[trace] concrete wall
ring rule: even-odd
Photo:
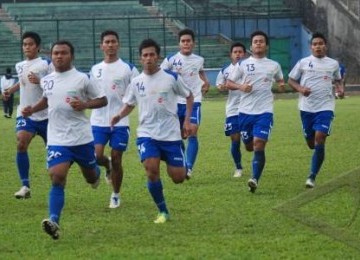
[[[359,18],[352,15],[336,0],[317,0],[317,12],[325,12],[329,44],[329,55],[340,58],[341,62],[347,67],[347,83],[360,83],[360,23]]]

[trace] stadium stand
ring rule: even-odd
[[[177,31],[185,27],[187,17],[193,19],[202,15],[214,15],[213,10],[217,10],[215,14],[220,16],[233,15],[234,10],[245,12],[260,12],[262,8],[267,10],[269,0],[233,1],[228,0],[196,1],[192,0],[184,1],[173,0],[163,1],[156,1],[154,6],[146,7],[135,1],[92,1],[84,2],[72,1],[62,2],[58,1],[35,3],[36,2],[2,3],[2,11],[8,20],[4,18],[0,24],[1,39],[0,44],[0,54],[3,58],[0,66],[0,70],[22,59],[21,48],[19,41],[21,32],[34,30],[42,36],[43,55],[48,55],[52,43],[57,39],[68,39],[75,45],[75,65],[80,69],[86,71],[95,63],[102,59],[102,54],[99,48],[99,34],[106,29],[112,29],[118,31],[121,38],[121,57],[138,65],[138,58],[137,47],[142,39],[151,37],[157,40],[163,47],[162,55],[165,56],[178,50]],[[219,34],[211,35],[202,33],[202,37],[197,33],[197,43],[195,52],[205,57],[205,68],[218,68],[228,61],[228,50],[230,43],[229,39],[225,39]],[[273,0],[271,6],[272,10],[277,10],[278,16],[286,9],[281,0]],[[6,24],[14,24],[20,28],[19,33],[13,33]],[[277,58],[281,48],[276,48],[277,40],[271,45],[275,48],[271,51]],[[288,66],[288,57],[282,57],[283,66]],[[176,17],[169,18],[169,14]]]

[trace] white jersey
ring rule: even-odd
[[[335,105],[335,99],[332,92],[333,85],[332,84],[333,80],[341,80],[339,65],[337,61],[328,57],[318,58],[312,55],[308,56],[308,57],[301,59],[289,73],[289,77],[299,82],[301,86],[308,87],[311,91],[310,95],[306,97],[299,93],[299,103],[298,105],[300,110],[308,112],[316,112],[329,110],[330,111],[334,111]]]
[[[195,54],[191,54],[186,56],[178,52],[177,54],[171,55],[164,59],[161,65],[161,68],[170,70],[180,75],[188,86],[193,94],[194,98],[194,102],[202,102],[202,94],[201,90],[204,83],[199,76],[199,72],[203,70],[204,58]],[[182,104],[186,104],[186,99],[182,97],[178,97],[178,103]]]
[[[126,63],[120,59],[112,63],[108,63],[102,62],[93,66],[90,72],[90,79],[97,82],[97,85],[103,89],[106,95],[108,101],[108,105],[104,107],[92,110],[90,121],[91,121],[91,125],[105,127],[110,127],[110,121],[113,115],[120,111],[123,106],[122,100],[132,79],[139,74],[139,73],[135,66],[131,64]],[[116,126],[129,126],[129,121],[128,117],[126,117],[116,124]]]
[[[239,90],[229,90],[228,92],[228,96],[226,104],[226,117],[229,117],[238,115],[238,108],[240,103],[241,91]],[[216,79],[216,85],[224,85],[229,75],[235,67],[236,66],[232,63],[222,68],[219,72]]]
[[[270,59],[266,58],[257,59],[251,56],[240,63],[237,63],[234,69],[228,78],[229,80],[243,84],[247,82],[252,85],[252,89],[250,93],[242,92],[238,112],[248,114],[255,115],[265,113],[273,113],[273,99],[272,86],[275,81],[283,80],[283,76],[280,64]]]
[[[42,97],[43,91],[39,84],[34,84],[29,81],[28,76],[31,72],[38,76],[40,79],[51,72],[50,61],[47,60],[40,57],[32,60],[25,60],[16,64],[15,68],[19,79],[20,85],[20,103],[17,109],[17,117],[22,116],[21,111],[24,107],[36,104]],[[48,115],[47,113],[47,109],[32,114],[29,118],[35,121],[41,121],[47,119]]]
[[[5,75],[1,77],[1,92],[4,93],[4,91],[8,89],[14,85],[16,81],[15,78],[11,77],[12,78],[7,79]]]
[[[129,87],[129,91],[124,98],[123,102],[132,106],[138,104],[139,106],[139,124],[137,130],[137,137],[149,137],[155,140],[164,141],[174,141],[181,140],[180,126],[177,114],[177,105],[176,100],[178,95],[185,98],[189,96],[191,92],[180,76],[172,72],[160,69],[159,71],[152,75],[148,75],[143,73],[133,79]]]
[[[77,71],[74,67],[70,70],[65,72],[54,72],[41,79],[41,86],[44,90],[43,96],[47,98],[48,103],[49,119],[47,134],[47,144],[50,145],[73,146],[81,145],[93,141],[93,137],[91,128],[90,121],[86,116],[84,111],[75,111],[69,103],[73,97],[85,101],[91,99],[100,98],[105,96],[104,92],[97,86],[95,82],[91,82],[88,76],[84,73]]]

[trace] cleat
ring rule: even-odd
[[[157,224],[162,224],[166,222],[167,222],[167,219],[168,221],[170,217],[168,213],[162,212],[160,212],[157,216],[156,220],[154,220],[154,223]]]
[[[192,174],[192,169],[188,169],[186,175],[185,179],[186,178],[188,180],[191,178],[193,173]]]
[[[19,191],[18,191],[14,194],[15,198],[20,199],[26,199],[31,197],[30,188],[29,188],[26,186],[22,186]]]
[[[55,240],[59,239],[59,232],[60,228],[58,224],[55,222],[49,219],[44,219],[42,222],[42,226],[43,230]]]
[[[111,174],[112,170],[112,166],[111,157],[108,157],[109,163],[109,167],[106,171],[105,178],[105,180],[108,185],[112,184],[112,176]]]
[[[305,184],[306,188],[309,188],[310,189],[315,187],[315,180],[314,180],[310,178],[307,179]]]
[[[233,177],[238,178],[242,176],[242,169],[236,169],[233,175]]]
[[[252,178],[248,180],[248,183],[249,191],[253,193],[256,191],[257,187],[257,180],[253,178]]]
[[[116,208],[120,207],[120,197],[118,196],[116,196],[112,194],[110,200],[109,208]]]

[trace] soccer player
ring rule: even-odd
[[[1,93],[6,93],[8,89],[15,85],[15,79],[12,75],[11,70],[11,68],[6,68],[6,72],[4,76],[1,77]],[[14,95],[13,93],[8,96],[8,97],[3,94],[3,105],[4,117],[7,118],[12,118],[13,109],[14,99]]]
[[[91,118],[91,122],[94,139],[96,156],[98,165],[105,166],[107,171],[107,179],[109,183],[112,183],[113,191],[110,197],[109,208],[116,208],[120,206],[120,196],[119,194],[123,178],[122,157],[123,153],[127,148],[129,136],[129,121],[128,116],[124,118],[111,129],[110,122],[111,116],[120,110],[123,106],[122,99],[132,78],[140,74],[134,65],[124,62],[118,55],[120,45],[118,34],[114,31],[104,31],[101,35],[101,42],[100,47],[104,55],[104,60],[92,67],[90,74],[91,80],[97,81],[97,85],[103,88],[108,100],[108,106],[92,110]],[[104,156],[104,149],[108,141],[111,148],[111,157]]]
[[[252,55],[247,59],[237,64],[228,78],[227,83],[228,88],[234,90],[238,89],[242,91],[239,107],[239,126],[242,139],[245,145],[246,150],[254,152],[252,163],[252,177],[248,181],[249,191],[254,193],[257,189],[258,183],[265,165],[265,147],[270,135],[273,124],[273,99],[272,87],[274,80],[278,83],[279,90],[283,91],[284,87],[284,81],[282,71],[279,63],[267,58],[266,55],[268,49],[269,41],[267,34],[261,31],[256,31],[251,34],[251,47]]]
[[[230,136],[231,142],[231,149],[230,149],[233,160],[235,164],[235,171],[232,177],[241,177],[242,175],[241,153],[240,148],[240,134],[238,118],[238,108],[241,94],[240,90],[228,90],[228,98],[226,104],[226,118],[224,126],[225,135]],[[238,62],[245,57],[246,53],[246,47],[241,43],[237,42],[232,44],[230,50],[230,55],[231,63],[223,67],[218,74],[216,80],[216,84],[217,88],[221,91],[227,90],[225,83],[227,78],[232,71],[235,67]]]
[[[201,57],[193,53],[193,49],[195,46],[195,36],[193,31],[189,29],[183,29],[178,34],[180,51],[173,55],[171,55],[164,59],[161,65],[161,68],[171,70],[179,74],[184,80],[191,90],[194,96],[194,105],[192,110],[191,121],[192,134],[188,138],[188,143],[186,151],[187,178],[191,177],[199,147],[197,134],[201,119],[201,102],[203,94],[207,93],[209,89],[209,82],[203,69],[204,59]],[[180,126],[182,130],[185,116],[186,106],[186,99],[182,97],[178,97],[178,114],[180,121]]]
[[[179,120],[177,114],[177,106],[176,101],[178,95],[186,98],[186,111],[183,132],[185,137],[191,134],[190,119],[191,111],[193,104],[193,97],[191,92],[180,76],[173,72],[165,70],[159,68],[158,63],[160,55],[160,47],[153,39],[146,39],[140,44],[139,49],[140,60],[143,67],[143,72],[132,80],[127,93],[123,100],[124,106],[119,113],[112,118],[111,125],[113,126],[132,111],[137,103],[139,106],[139,124],[137,130],[137,143],[139,154],[147,175],[148,181],[148,189],[159,211],[158,215],[154,222],[158,224],[165,223],[169,218],[169,212],[167,208],[163,192],[162,182],[160,176],[160,160],[164,160],[167,165],[167,173],[172,179],[174,183],[181,183],[185,180],[186,174],[185,158],[184,154]]]
[[[25,107],[22,111],[24,116],[29,116],[48,107],[49,111],[48,138],[48,156],[47,160],[49,173],[52,183],[49,194],[49,218],[42,221],[42,226],[45,232],[55,239],[59,239],[59,225],[60,217],[64,204],[65,197],[64,190],[68,172],[73,162],[75,162],[79,165],[83,175],[88,183],[94,188],[98,186],[100,179],[100,171],[96,163],[95,151],[90,121],[85,114],[85,109],[98,108],[106,105],[107,101],[106,97],[102,90],[91,81],[86,74],[78,71],[71,65],[74,57],[74,49],[71,43],[67,41],[59,41],[54,43],[51,49],[51,57],[55,68],[54,72],[41,79],[41,86],[44,90],[43,97],[39,102],[32,106]]]
[[[48,74],[51,70],[50,61],[44,59],[38,56],[40,50],[41,38],[36,32],[25,32],[22,36],[22,49],[26,59],[23,61],[16,64],[16,70],[19,80],[20,81],[3,93],[6,98],[20,89],[20,103],[17,109],[16,127],[17,147],[16,161],[19,175],[23,186],[14,194],[17,199],[26,199],[31,197],[30,188],[29,171],[30,165],[28,153],[28,147],[35,135],[40,135],[46,145],[46,136],[48,119],[48,113],[46,108],[38,111],[27,118],[24,118],[21,114],[21,110],[25,107],[34,104],[42,98],[43,90],[39,84],[41,78]]]
[[[315,179],[321,168],[325,155],[325,144],[326,138],[330,135],[331,125],[334,116],[335,102],[335,98],[332,91],[333,89],[332,83],[335,82],[335,88],[340,98],[344,96],[344,90],[338,62],[326,56],[327,46],[327,41],[323,34],[319,33],[314,33],[310,41],[311,55],[300,60],[291,71],[289,74],[288,84],[299,93],[299,108],[303,131],[308,147],[314,150],[311,161],[310,172],[305,184],[306,188],[313,188],[315,185]]]

